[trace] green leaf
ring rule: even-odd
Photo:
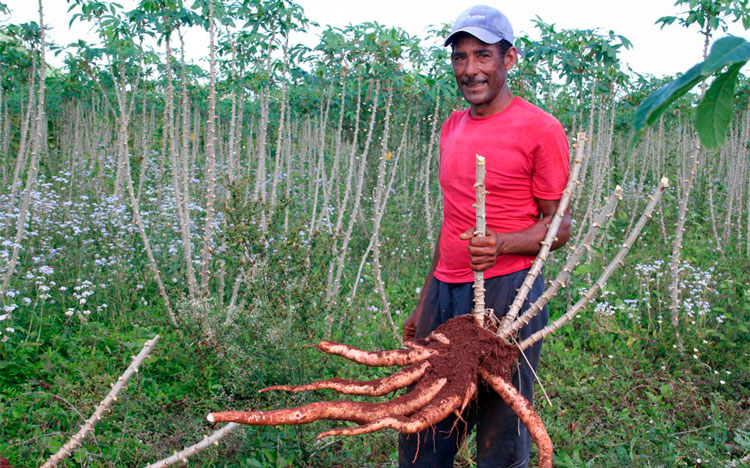
[[[727,65],[733,65],[739,63],[744,63],[750,60],[750,42],[741,37],[729,36],[717,40],[712,46],[709,54],[704,62],[702,72],[703,76],[708,76],[720,70]]]
[[[83,452],[79,451],[75,451],[73,455],[74,460],[79,464],[83,464],[86,460],[86,456]]]
[[[646,391],[644,392],[651,402],[656,404],[660,402],[662,398],[659,396],[654,395],[654,394],[649,391]]]
[[[655,24],[662,23],[661,28],[663,30],[664,26],[672,24],[678,18],[675,16],[665,16],[656,20]]]
[[[581,275],[585,274],[590,273],[593,271],[593,267],[591,265],[587,264],[581,264],[574,270],[574,274],[577,275]]]
[[[264,468],[264,466],[261,462],[254,458],[250,459],[245,459],[245,463],[248,467],[255,468]]]
[[[734,441],[739,445],[746,451],[750,450],[750,431],[746,431],[739,429],[735,429],[735,436]]]
[[[673,102],[685,94],[704,78],[721,70],[724,66],[744,63],[750,60],[750,43],[741,37],[729,36],[715,41],[708,56],[705,61],[695,65],[680,77],[668,83],[649,95],[635,111],[634,134],[631,140],[629,150],[631,151],[646,128],[654,123]]]
[[[746,62],[734,63],[726,72],[718,76],[707,91],[698,107],[696,115],[696,129],[699,135],[701,142],[706,148],[714,150],[719,148],[723,143],[727,135],[731,118],[733,114],[733,99],[740,69]]]
[[[699,63],[694,66],[684,74],[655,91],[645,99],[641,105],[635,110],[635,119],[634,128],[638,134],[643,131],[649,125],[653,124],[672,103],[687,92],[703,79],[702,71],[703,63]]]
[[[63,442],[59,436],[52,436],[54,437],[50,437],[47,441],[47,449],[49,453],[53,454],[57,453],[62,446],[63,446]]]

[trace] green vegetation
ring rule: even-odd
[[[100,43],[72,45],[60,70],[40,66],[41,28],[36,24],[2,24],[0,47],[0,270],[6,279],[0,313],[0,457],[19,467],[40,465],[78,430],[148,338],[162,336],[152,355],[96,429],[63,465],[93,467],[146,466],[214,432],[204,418],[210,410],[269,409],[332,397],[327,391],[310,394],[256,393],[266,385],[307,382],[335,376],[361,378],[362,367],[318,353],[309,345],[327,337],[369,349],[398,348],[396,330],[413,308],[428,269],[440,216],[437,143],[441,121],[464,104],[454,89],[445,49],[428,46],[401,30],[374,23],[326,29],[313,50],[287,41],[289,32],[309,26],[302,10],[291,1],[145,0],[130,13],[111,1],[71,0],[71,19],[93,23]],[[673,183],[639,241],[594,305],[546,341],[539,375],[552,407],[538,390],[536,404],[556,447],[555,464],[561,467],[740,467],[750,461],[750,300],[750,88],[739,68],[748,58],[745,38],[718,39],[704,62],[673,81],[633,76],[622,69],[617,53],[630,42],[611,31],[560,30],[538,18],[539,39],[520,38],[527,55],[511,78],[514,91],[559,117],[570,136],[585,130],[591,139],[580,186],[573,200],[574,244],[616,184],[623,186],[625,197],[564,292],[549,304],[552,317],[560,316],[614,254],[662,175]],[[190,460],[196,466],[271,467],[304,466],[392,466],[396,463],[395,435],[387,433],[315,443],[315,435],[331,423],[317,423],[305,427],[243,428]],[[185,34],[215,24],[215,67],[187,62],[182,51]],[[688,201],[676,273],[679,340],[670,313],[671,258],[683,196]],[[690,185],[694,128],[710,130]],[[718,76],[703,99],[687,91],[709,76]],[[566,257],[562,248],[545,267],[546,278],[554,277]],[[731,9],[745,2],[714,2],[726,6],[719,18],[745,21]],[[15,240],[25,198],[29,214],[20,243]],[[473,466],[473,447],[463,447],[459,466]],[[377,247],[363,259],[375,231]],[[46,70],[45,89],[39,87],[39,71]],[[373,379],[388,370],[367,369]],[[36,110],[41,89],[44,114]],[[19,263],[8,270],[15,249]]]

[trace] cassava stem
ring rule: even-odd
[[[565,314],[543,329],[535,333],[525,340],[521,342],[520,347],[523,351],[538,341],[550,335],[578,314],[587,303],[598,293],[615,270],[623,263],[623,259],[633,245],[645,224],[651,217],[652,213],[668,184],[668,180],[665,176],[660,182],[653,194],[649,196],[650,201],[632,231],[631,231],[620,249],[596,281],[573,306],[571,306]]]
[[[499,328],[499,334],[504,335],[510,330],[521,309],[534,282],[539,275],[556,239],[556,235],[569,204],[573,190],[577,183],[584,155],[584,147],[587,140],[585,133],[578,133],[574,146],[576,150],[573,161],[568,182],[564,190],[556,211],[549,225],[544,239],[541,243],[541,247],[534,262],[515,297]]]
[[[475,205],[476,215],[476,220],[475,235],[481,237],[486,236],[486,226],[485,199],[487,192],[485,187],[486,162],[485,158],[477,154],[476,157],[476,179],[475,183],[476,195],[476,201]],[[473,313],[478,324],[482,325],[485,312],[485,300],[484,273],[479,271],[474,271],[474,281],[473,285],[474,295],[474,308]]]
[[[602,209],[597,215],[588,231],[579,245],[573,249],[573,253],[569,256],[565,264],[553,282],[536,301],[530,305],[528,309],[517,319],[513,323],[509,329],[500,334],[501,339],[506,339],[518,331],[524,326],[546,305],[548,301],[558,293],[559,289],[565,286],[573,270],[579,263],[584,253],[590,249],[592,241],[596,236],[600,229],[613,214],[617,206],[618,202],[622,197],[622,188],[617,186]]]
[[[153,348],[160,338],[157,334],[154,338],[146,342],[138,355],[134,357],[132,362],[126,370],[117,380],[108,394],[96,408],[93,414],[70,440],[54,454],[49,459],[41,468],[54,468],[65,458],[71,454],[75,449],[81,446],[82,442],[93,429],[97,422],[100,421],[105,412],[109,411],[110,406],[116,401],[119,394],[125,387],[132,376],[137,373],[139,367],[150,354]]]
[[[172,455],[162,460],[146,466],[145,468],[165,468],[180,463],[186,464],[188,458],[202,450],[209,448],[213,445],[218,446],[218,441],[241,426],[236,423],[229,423],[209,436],[205,436],[203,440]]]

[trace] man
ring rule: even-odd
[[[472,311],[472,270],[485,272],[486,307],[493,309],[498,316],[504,315],[523,281],[555,212],[568,178],[569,150],[564,130],[557,119],[513,94],[506,83],[507,72],[515,65],[518,55],[510,22],[500,11],[486,6],[475,6],[459,15],[444,45],[452,47],[451,61],[457,84],[470,106],[468,110],[454,112],[444,124],[441,133],[439,178],[443,195],[443,221],[431,268],[415,311],[404,324],[404,339],[423,338],[447,319]],[[479,468],[528,467],[530,436],[513,413],[491,389],[481,387],[477,398],[456,423],[454,416],[419,434],[399,437],[400,467],[451,467],[461,442],[476,424],[477,464]],[[476,153],[486,157],[486,205],[487,237],[475,237],[474,185]],[[512,382],[532,402],[534,377],[526,361],[536,368],[542,343],[538,343],[524,353]],[[549,319],[546,307],[519,333],[523,338],[544,327]],[[570,236],[570,218],[566,213],[552,248],[562,246]],[[539,275],[523,307],[527,308],[544,290],[544,279]]]

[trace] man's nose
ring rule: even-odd
[[[474,76],[478,73],[478,68],[476,59],[470,56],[469,56],[466,61],[465,75]]]

